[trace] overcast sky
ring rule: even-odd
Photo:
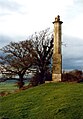
[[[66,69],[83,69],[83,0],[0,0],[0,47],[1,47],[7,44],[11,41],[16,41],[23,40],[27,39],[27,37],[37,31],[40,31],[45,29],[49,27],[52,29],[53,29],[53,25],[52,23],[57,15],[60,15],[62,22],[63,20],[62,29],[62,39],[65,44],[66,42],[67,47],[63,46],[63,68]]]

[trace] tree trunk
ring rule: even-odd
[[[23,79],[24,81],[23,76],[21,73],[19,76],[19,84],[18,85],[20,90],[23,86],[24,84],[24,83]]]
[[[40,84],[46,83],[45,82],[45,78],[44,80],[45,76],[44,78],[44,72],[45,74],[44,70],[41,70],[40,77]]]

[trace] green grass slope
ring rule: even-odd
[[[50,84],[46,84],[39,86],[23,91],[19,93],[13,94],[7,95],[9,96],[1,97],[0,100],[1,104],[0,105],[0,119],[7,119],[5,118],[12,119],[83,119],[83,85],[81,82],[80,84],[74,83],[48,83]]]

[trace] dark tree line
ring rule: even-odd
[[[27,70],[28,70],[33,67],[35,67],[36,71],[37,71],[34,78],[32,79],[35,79],[30,82],[33,83],[34,81],[37,82],[36,85],[41,84],[45,82],[46,75],[47,73],[48,75],[49,69],[50,71],[49,66],[51,62],[51,59],[53,51],[53,36],[49,33],[49,29],[47,29],[38,33],[36,33],[33,35],[27,40],[18,42],[19,43],[13,42],[12,42],[8,45],[2,48],[1,51],[2,51],[4,55],[1,55],[0,58],[0,69],[1,73],[6,74],[14,75],[18,75],[19,77],[19,88],[23,87],[24,83],[24,76]]]

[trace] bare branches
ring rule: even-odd
[[[33,45],[36,52],[36,53],[35,57],[36,55],[35,65],[39,68],[38,72],[39,70],[39,75],[41,76],[38,76],[42,78],[39,79],[38,78],[39,82],[39,83],[43,83],[45,80],[45,75],[49,69],[49,65],[51,64],[51,60],[53,52],[53,39],[54,39],[52,34],[50,34],[49,29],[45,29],[47,30],[42,31],[39,33],[35,33],[35,36],[32,37],[33,41],[33,44],[35,45]],[[41,79],[41,81],[39,80]]]
[[[18,43],[12,42],[8,45],[4,47],[1,49],[2,51],[5,55],[0,56],[0,62],[1,66],[5,69],[5,72],[8,72],[16,74],[24,74],[28,68],[29,68],[33,65],[32,64],[34,58],[33,55],[35,54],[33,48],[33,46],[30,40],[25,40],[27,41],[22,41]]]
[[[44,30],[38,33],[36,33],[29,38],[29,40],[22,41],[18,42],[20,43],[12,42],[8,45],[2,48],[1,51],[5,54],[1,56],[0,57],[0,62],[1,68],[2,66],[4,70],[3,71],[2,69],[3,73],[8,72],[11,74],[18,74],[20,78],[21,76],[21,82],[22,80],[22,79],[27,69],[28,69],[33,65],[35,65],[39,70],[40,73],[44,75],[44,74],[47,70],[49,66],[51,57],[52,57],[53,49],[53,37],[50,33],[50,31],[51,30],[48,29]]]

